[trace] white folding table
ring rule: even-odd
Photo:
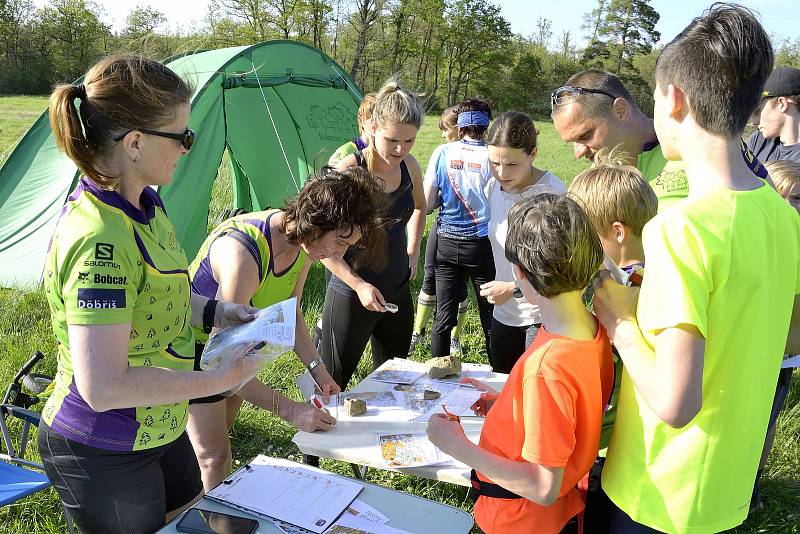
[[[352,420],[340,421],[329,431],[311,433],[300,431],[291,439],[303,454],[317,456],[351,463],[357,476],[363,479],[364,469],[359,470],[358,466],[377,468],[457,484],[463,486],[470,486],[469,469],[441,466],[428,466],[398,469],[387,467],[382,458],[377,442],[376,434],[397,433],[425,433],[427,422],[398,421],[381,422]],[[467,437],[477,444],[482,429],[484,417],[462,417],[461,421]],[[372,372],[351,391],[359,392],[391,390],[395,385],[372,380]],[[508,378],[508,374],[491,373],[485,381],[495,389],[500,390]]]

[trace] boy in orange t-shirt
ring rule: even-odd
[[[542,310],[543,326],[535,341],[514,366],[502,391],[496,392],[481,382],[467,379],[485,393],[475,407],[477,413],[487,416],[478,445],[473,444],[465,435],[459,422],[442,415],[431,418],[427,431],[430,441],[446,453],[473,467],[473,487],[478,495],[474,510],[477,525],[486,533],[558,533],[584,509],[584,502],[575,485],[589,472],[597,453],[603,412],[614,379],[610,344],[604,329],[582,303],[581,294],[602,264],[603,254],[598,237],[586,215],[573,199],[549,194],[542,194],[518,203],[510,211],[506,253],[525,298]]]

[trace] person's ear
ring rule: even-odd
[[[776,98],[776,101],[778,110],[782,113],[787,113],[789,110],[789,106],[790,102],[787,97],[783,96]]]
[[[623,244],[626,240],[628,236],[628,230],[626,226],[622,223],[618,221],[613,221],[611,228],[611,233],[614,240],[619,244]]]
[[[665,97],[668,104],[669,116],[680,121],[688,110],[688,100],[686,95],[681,88],[673,84],[668,84]]]
[[[630,117],[630,112],[631,110],[629,102],[625,98],[617,97],[612,104],[612,113],[616,116],[618,120],[624,123],[627,122]]]
[[[531,162],[533,162],[537,156],[538,154],[538,147],[534,147],[530,156]]]
[[[121,141],[122,148],[128,158],[134,162],[138,161],[142,148],[144,142],[144,138],[141,132],[134,130],[126,135]]]

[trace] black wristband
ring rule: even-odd
[[[214,326],[214,321],[216,310],[218,304],[218,300],[214,299],[209,299],[204,307],[203,314],[203,332],[207,334],[211,332],[211,331]]]

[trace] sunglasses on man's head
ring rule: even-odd
[[[598,89],[593,89],[574,86],[562,86],[551,93],[551,109],[571,101],[581,93],[599,94],[607,96],[614,101],[617,97],[606,91]]]
[[[132,131],[138,131],[143,133],[181,141],[182,146],[188,151],[190,150],[194,142],[196,135],[194,131],[188,128],[182,133],[177,133],[165,132],[140,128],[128,130],[113,140],[117,142],[123,139],[126,135]]]

